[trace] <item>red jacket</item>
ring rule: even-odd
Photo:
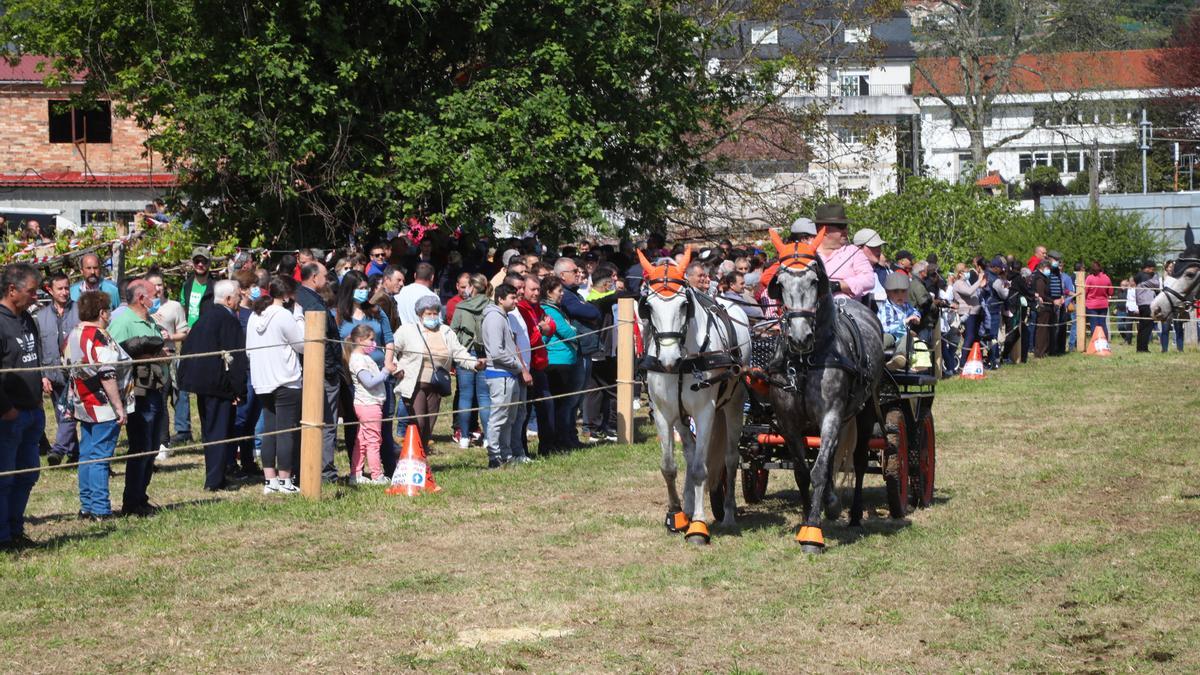
[[[463,300],[461,294],[456,294],[446,302],[445,309],[445,322],[448,326],[451,323],[455,309],[459,303]]]
[[[543,337],[537,325],[547,316],[540,305],[534,305],[521,298],[518,303],[518,310],[526,325],[530,337],[531,355],[530,371],[540,371],[546,369],[548,365],[548,360]],[[555,330],[555,326],[551,326],[551,335]]]

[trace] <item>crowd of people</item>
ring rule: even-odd
[[[322,441],[321,480],[389,484],[407,425],[413,425],[427,453],[439,452],[439,443],[483,447],[490,470],[531,462],[531,439],[539,456],[568,452],[594,442],[615,440],[617,298],[639,296],[642,276],[633,241],[601,246],[587,241],[552,252],[533,237],[489,242],[413,226],[359,252],[306,250],[268,255],[237,254],[218,272],[207,247],[193,250],[190,270],[176,290],[155,269],[117,285],[104,277],[104,261],[92,252],[78,258],[78,279],[59,271],[45,278],[31,265],[13,264],[3,269],[0,328],[0,472],[38,466],[40,451],[49,464],[92,459],[78,468],[81,519],[113,518],[108,460],[115,456],[122,426],[128,446],[120,514],[146,517],[157,510],[147,495],[156,462],[194,441],[191,406],[198,408],[206,490],[221,491],[260,481],[264,495],[298,492],[301,395],[306,347],[305,312],[320,312],[327,337],[321,370],[325,420]],[[903,249],[886,254],[888,242],[868,227],[853,232],[841,206],[827,205],[791,224],[789,239],[810,242],[823,230],[817,249],[835,294],[874,307],[890,345],[906,344],[908,334],[931,346],[935,324],[941,326],[943,372],[954,375],[976,341],[984,347],[988,368],[1064,352],[1074,338],[1073,302],[1085,302],[1089,325],[1106,331],[1114,306],[1118,330],[1130,342],[1128,324],[1136,318],[1138,350],[1149,348],[1149,304],[1160,283],[1153,264],[1115,288],[1100,264],[1092,262],[1081,299],[1059,253],[1039,247],[1026,262],[1002,255],[958,264],[943,272],[935,255],[920,261]],[[777,267],[760,247],[724,241],[693,256],[684,273],[690,289],[740,305],[752,322],[767,325],[784,310],[767,290]],[[24,545],[24,507],[38,473],[0,476],[0,546]],[[683,257],[684,248],[651,233],[641,245],[649,261]],[[434,439],[434,422],[444,407],[451,412],[452,437]],[[43,411],[44,396],[53,403],[56,426],[48,436]],[[334,458],[340,450],[347,454],[350,476],[339,476]],[[1162,333],[1164,351],[1169,331],[1181,331],[1168,321]],[[38,308],[39,291],[50,299]]]

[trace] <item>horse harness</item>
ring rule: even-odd
[[[1171,313],[1187,308],[1190,297],[1195,294],[1195,287],[1186,293],[1181,293],[1165,284],[1161,286],[1161,292],[1166,294]],[[1177,273],[1182,274],[1182,270],[1178,267],[1180,263],[1187,263],[1200,265],[1200,258],[1192,258],[1180,258],[1176,260],[1176,266]],[[1186,265],[1181,269],[1187,269]]]
[[[733,321],[726,308],[710,297],[687,288],[677,291],[683,294],[686,305],[685,328],[695,315],[695,305],[699,304],[706,315],[707,329],[698,352],[681,357],[672,367],[665,366],[656,358],[664,339],[676,339],[681,346],[685,343],[686,334],[682,331],[672,332],[660,332],[649,319],[648,294],[639,301],[639,316],[648,323],[647,336],[656,346],[656,355],[644,357],[641,365],[646,371],[678,375],[678,394],[679,410],[683,412],[682,393],[685,376],[690,373],[694,381],[690,386],[692,392],[718,385],[717,407],[723,406],[732,397],[740,370],[741,346],[737,344]],[[712,338],[716,327],[723,327],[727,337],[721,341],[720,349],[710,349],[713,343]],[[711,377],[706,377],[706,372],[715,370],[720,372]]]

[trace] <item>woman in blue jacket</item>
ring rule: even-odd
[[[546,371],[550,394],[556,396],[571,393],[576,370],[579,366],[578,346],[574,340],[578,331],[568,320],[560,304],[564,293],[563,283],[557,277],[548,276],[541,281],[542,308],[555,325],[554,333],[544,338],[549,364]],[[553,425],[551,443],[552,452],[560,452],[578,446],[571,441],[576,437],[572,432],[575,422],[572,416],[573,407],[558,404],[567,398],[556,398],[553,410]],[[546,435],[546,430],[539,429],[542,434]]]

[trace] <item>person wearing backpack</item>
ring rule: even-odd
[[[490,414],[491,401],[486,380],[482,372],[459,368],[457,373],[456,428],[453,436],[461,448],[469,447],[471,438],[472,420],[477,416],[480,422],[480,427],[485,438]],[[482,338],[482,316],[488,304],[488,280],[486,276],[477,273],[470,276],[471,296],[457,303],[450,327],[460,342],[473,356],[481,358],[485,355]],[[471,414],[474,408],[478,408],[477,415]]]

